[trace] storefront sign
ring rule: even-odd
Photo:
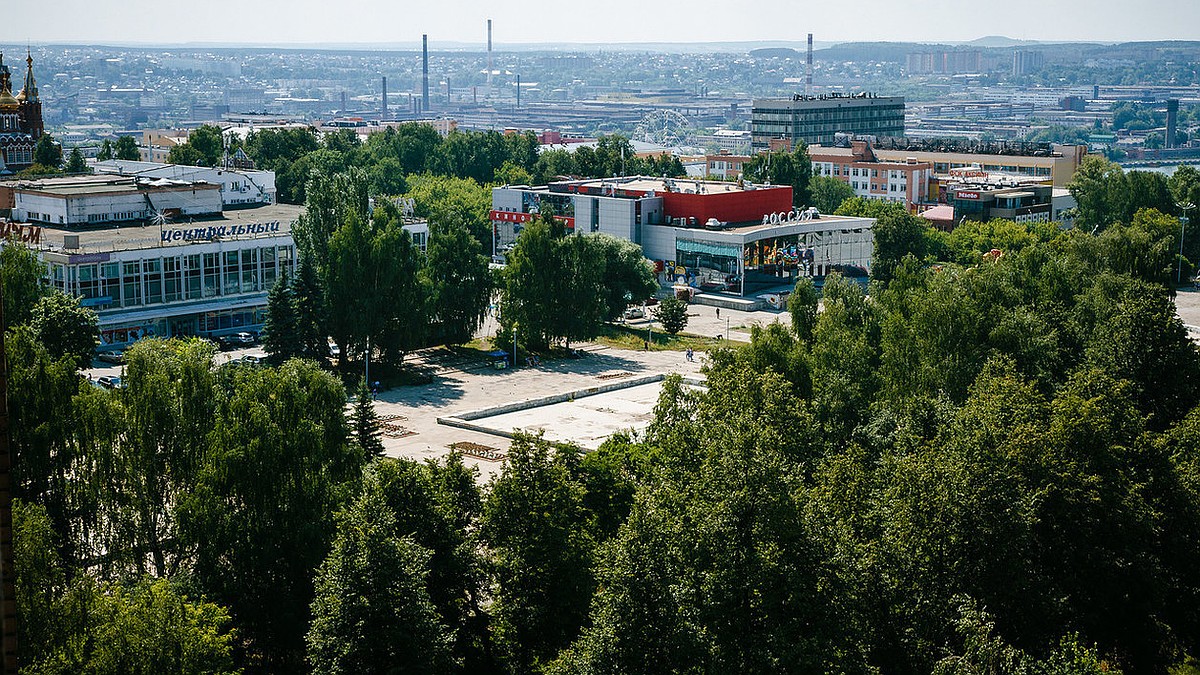
[[[36,244],[40,243],[42,228],[38,226],[10,222],[0,223],[0,237],[13,239],[22,242]]]
[[[961,191],[956,193],[956,198],[963,200],[980,200],[980,193],[974,192]]]
[[[91,307],[112,304],[113,300],[111,296],[98,296],[100,297],[85,298],[80,300],[80,305],[86,307]]]
[[[162,232],[162,242],[209,240],[217,240],[241,236],[274,233],[278,232],[280,228],[279,220],[271,222],[213,226],[182,229],[166,230]]]

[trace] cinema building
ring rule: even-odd
[[[498,256],[514,244],[524,225],[543,213],[551,215],[574,233],[604,233],[640,244],[646,257],[654,262],[663,284],[685,283],[704,293],[743,297],[791,287],[800,275],[821,278],[834,270],[850,276],[868,276],[873,248],[872,219],[834,216],[792,209],[792,187],[635,176],[609,179],[567,181],[541,186],[507,186],[494,188],[491,214],[495,252]]]

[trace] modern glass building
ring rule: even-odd
[[[796,95],[789,99],[755,99],[752,106],[751,137],[753,150],[764,150],[782,142],[792,145],[801,140],[807,144],[834,145],[836,133],[882,137],[903,136],[905,128],[905,105],[903,97],[879,97],[865,93],[852,95],[831,94],[816,96]]]

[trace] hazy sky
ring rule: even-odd
[[[230,42],[253,44],[379,42],[413,42],[428,32],[433,49],[439,40],[484,43],[486,18],[493,18],[495,43],[562,42],[676,42],[802,39],[811,31],[819,42],[858,40],[964,41],[987,35],[1002,35],[1018,39],[1115,41],[1200,38],[1200,0],[688,0],[601,0],[597,1],[547,0],[250,0],[231,2],[191,0],[3,0],[1,41],[38,43],[72,41],[96,43],[131,42],[155,43]]]

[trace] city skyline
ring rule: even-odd
[[[1128,21],[1129,4],[1120,0],[1009,0],[1002,11],[981,21],[979,11],[964,12],[963,3],[930,0],[919,7],[885,0],[862,0],[855,5],[854,17],[870,17],[870,21],[848,21],[841,5],[758,0],[731,11],[729,4],[700,0],[685,5],[652,5],[616,0],[582,22],[573,22],[560,5],[540,0],[528,2],[465,0],[451,6],[389,7],[375,0],[350,0],[337,4],[336,20],[331,20],[330,4],[313,0],[274,1],[238,6],[234,12],[215,14],[210,21],[197,16],[196,5],[178,0],[106,2],[83,0],[53,0],[36,4],[21,3],[7,11],[7,42],[184,45],[188,43],[309,46],[362,44],[409,45],[429,33],[432,48],[441,42],[459,47],[486,43],[485,20],[494,19],[496,46],[551,43],[584,44],[802,41],[810,31],[822,43],[851,41],[962,42],[997,35],[1019,40],[1115,42],[1198,38],[1193,27],[1200,24],[1200,4],[1187,0],[1151,0],[1140,5],[1139,22]]]

